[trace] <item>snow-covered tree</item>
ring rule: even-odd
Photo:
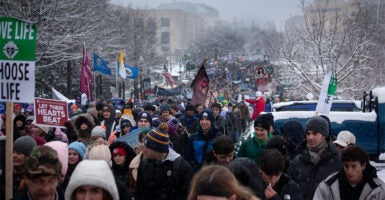
[[[304,23],[294,24],[290,24],[287,28],[286,32],[279,38],[274,38],[274,42],[271,43],[271,50],[277,53],[281,61],[286,64],[289,69],[294,72],[298,81],[293,86],[292,91],[296,91],[305,94],[310,92],[317,95],[319,94],[324,75],[329,72],[338,79],[337,95],[346,98],[358,98],[364,90],[370,89],[371,84],[368,78],[375,75],[375,68],[373,68],[372,55],[375,45],[374,39],[371,33],[374,29],[369,27],[365,30],[360,23],[364,17],[362,4],[358,1],[322,0],[307,2],[304,0],[302,2],[304,14]]]

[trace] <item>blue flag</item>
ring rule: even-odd
[[[126,65],[124,65],[126,74],[126,78],[129,79],[133,79],[137,78],[139,74],[139,70],[138,68]],[[120,76],[119,69],[119,62],[117,62],[117,68],[118,76]]]
[[[101,58],[98,54],[94,53],[94,71],[97,71],[105,75],[111,75],[111,69],[107,66],[108,62]]]

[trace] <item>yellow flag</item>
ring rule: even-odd
[[[126,72],[124,64],[124,59],[122,51],[122,49],[120,49],[119,60],[119,74],[123,79],[126,78]]]

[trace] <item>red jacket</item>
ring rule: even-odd
[[[259,115],[260,113],[265,111],[265,101],[262,97],[258,97],[255,99],[245,99],[245,101],[251,104],[254,104],[253,115],[252,113],[251,120],[255,120]]]

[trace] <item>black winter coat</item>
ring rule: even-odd
[[[280,179],[273,188],[277,193],[277,194],[273,196],[270,200],[283,200],[285,196],[285,195],[289,195],[291,200],[304,200],[304,198],[302,190],[298,184],[294,181],[286,174],[282,173]],[[265,187],[266,189],[266,184]],[[267,198],[262,198],[265,199]]]
[[[296,182],[297,182],[302,189],[304,196],[306,200],[311,200],[314,194],[319,183],[325,179],[334,172],[339,171],[342,167],[342,163],[339,157],[335,146],[329,140],[328,146],[322,153],[321,157],[321,161],[316,165],[312,163],[307,147],[305,147],[301,153],[294,158],[288,169],[288,175]],[[306,145],[306,141],[305,143],[302,145]]]
[[[181,159],[178,169],[175,168],[174,164],[175,160],[167,160],[161,163],[154,160],[141,161],[138,171],[138,178],[136,183],[135,196],[135,200],[167,200],[171,199],[176,200],[185,200],[188,194],[189,184],[193,176],[193,172],[192,168],[189,163],[182,158]]]

